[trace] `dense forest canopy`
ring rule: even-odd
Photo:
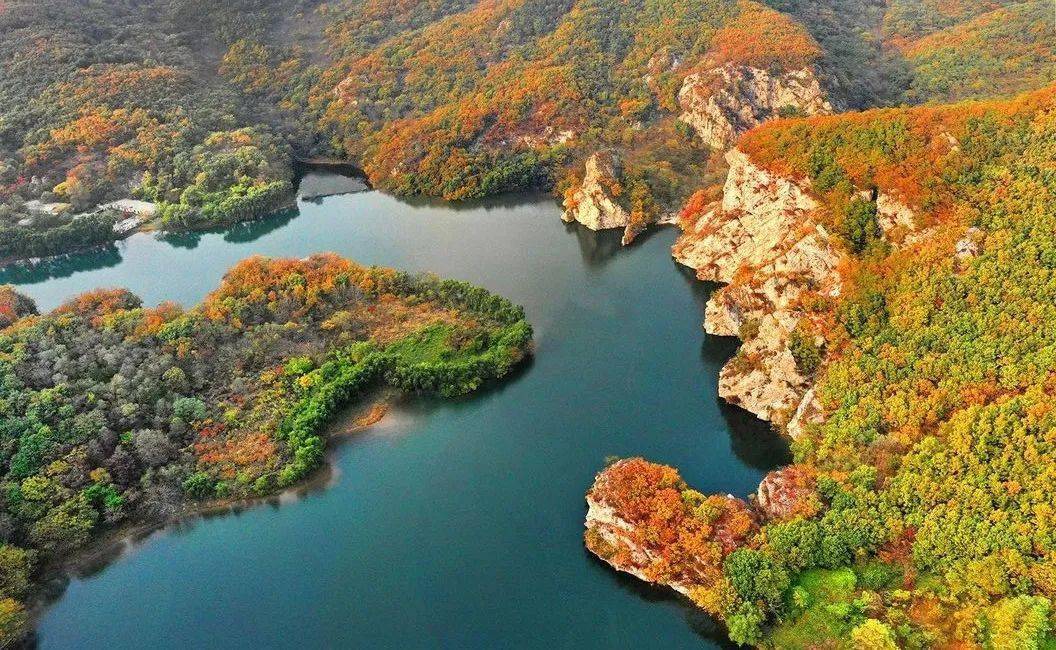
[[[789,647],[1043,647],[1055,644],[1056,552],[1052,482],[1056,238],[1056,51],[1049,0],[233,0],[0,0],[0,262],[59,254],[122,236],[125,198],[150,206],[145,228],[196,229],[256,218],[289,204],[298,158],[350,160],[381,190],[459,200],[530,188],[572,196],[596,153],[618,162],[602,174],[606,192],[641,225],[676,211],[705,213],[715,204],[724,170],[722,149],[734,143],[756,166],[807,188],[818,206],[813,217],[839,240],[841,291],[796,307],[810,315],[788,340],[796,371],[811,379],[820,412],[794,444],[796,464],[784,473],[795,507],[768,521],[734,499],[697,494],[672,469],[636,459],[614,465],[600,497],[627,515],[659,553],[648,580],[683,582],[693,602],[724,620],[737,643]],[[322,461],[324,424],[337,407],[379,385],[454,397],[506,373],[526,352],[532,332],[519,308],[478,288],[318,257],[298,261],[248,260],[231,270],[221,287],[196,308],[146,307],[124,290],[93,291],[46,315],[8,286],[0,290],[0,642],[22,636],[34,583],[55,560],[123,522],[166,519],[195,502],[266,494],[300,480]],[[760,91],[785,79],[818,90],[816,117],[786,99],[737,126],[723,146],[707,141],[687,113],[698,108],[737,123]],[[880,192],[913,209],[915,237],[886,238],[877,223]],[[624,552],[588,531],[587,546],[606,559]]]
[[[294,156],[348,159],[362,167],[377,186],[400,193],[469,198],[528,188],[563,189],[575,183],[581,160],[599,149],[618,149],[625,157],[620,181],[629,207],[642,222],[678,207],[695,189],[716,182],[719,161],[675,119],[683,80],[701,70],[732,63],[779,71],[814,66],[835,105],[852,108],[1009,94],[1053,80],[1053,46],[1040,18],[1047,8],[1045,1],[944,3],[902,0],[885,3],[860,0],[773,0],[767,5],[750,0],[535,0],[406,2],[397,0],[242,0],[216,5],[198,0],[104,2],[93,0],[11,0],[0,13],[0,260],[45,256],[116,238],[113,214],[86,214],[110,200],[132,197],[157,204],[150,222],[165,229],[202,228],[261,216],[289,203]]]
[[[25,631],[26,614],[19,599],[32,594],[35,579],[44,571],[103,532],[127,522],[163,522],[193,508],[196,502],[262,496],[296,483],[322,463],[326,439],[323,427],[337,410],[385,384],[412,393],[460,396],[506,374],[527,354],[532,332],[519,306],[465,283],[363,267],[330,254],[301,260],[247,259],[229,271],[220,287],[189,311],[170,303],[146,309],[137,297],[124,290],[99,290],[76,297],[49,314],[37,315],[33,302],[7,287],[0,288],[0,490],[0,644],[9,644]]]
[[[810,184],[831,227],[839,230],[861,204],[860,187],[900,196],[919,211],[921,234],[896,246],[874,234],[864,240],[846,269],[841,295],[809,304],[815,392],[819,411],[793,443],[796,464],[781,472],[787,511],[743,527],[736,545],[721,546],[715,506],[685,485],[674,471],[635,459],[612,471],[606,499],[623,507],[669,560],[650,575],[655,580],[685,579],[694,586],[692,600],[725,620],[738,643],[779,647],[955,647],[1036,648],[1052,646],[1056,535],[1053,528],[1054,356],[1056,233],[1056,89],[1049,88],[1012,99],[772,122],[747,134],[738,146],[765,168]],[[620,551],[588,532],[587,544],[609,558]]]

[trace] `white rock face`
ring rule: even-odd
[[[768,521],[777,521],[786,520],[794,516],[802,504],[806,505],[816,494],[814,477],[811,473],[798,466],[793,465],[768,473],[761,483],[753,499],[756,507]]]
[[[798,371],[787,344],[790,334],[805,316],[801,309],[802,299],[810,292],[834,297],[841,292],[841,280],[837,270],[842,254],[827,231],[812,218],[818,206],[803,187],[789,179],[777,176],[755,165],[743,152],[735,149],[726,154],[730,167],[721,204],[701,216],[684,233],[672,251],[679,262],[697,270],[699,279],[729,284],[712,295],[705,310],[705,329],[715,335],[740,335],[743,326],[751,321],[757,331],[720,373],[719,395],[761,417],[783,425],[795,412],[810,384]]]
[[[732,404],[740,406],[764,420],[782,424],[796,407],[809,386],[809,380],[798,372],[795,361],[787,345],[790,330],[781,324],[776,316],[769,314],[759,319],[759,334],[743,344],[734,359],[725,365],[720,372],[718,390],[720,396]]]
[[[902,233],[906,234],[914,230],[916,226],[916,219],[914,211],[902,202],[887,193],[879,192],[876,198],[877,218],[878,224],[885,235],[889,238],[896,234],[896,229],[901,229]]]
[[[982,251],[982,246],[983,232],[978,228],[974,227],[970,227],[956,244],[955,251],[957,258],[961,260],[968,260],[976,257],[980,255]]]
[[[523,135],[517,139],[518,142],[532,148],[542,148],[555,146],[567,143],[575,139],[576,135],[575,131],[571,130],[556,131],[553,126],[548,126],[539,133]]]
[[[741,151],[734,149],[727,153],[726,159],[730,167],[724,188],[722,202],[717,209],[704,215],[685,234],[675,246],[675,256],[678,261],[697,270],[699,277],[704,280],[729,283],[741,267],[759,267],[771,262],[801,239],[793,230],[805,221],[805,215],[819,206],[799,185],[792,181],[775,175],[757,166]]]
[[[567,222],[576,221],[593,230],[624,228],[630,223],[630,214],[618,202],[612,191],[618,180],[618,161],[612,154],[605,152],[598,152],[589,157],[586,162],[583,181],[577,189],[565,198],[562,219]]]
[[[753,67],[729,64],[709,71],[688,75],[679,93],[679,103],[683,112],[678,119],[690,125],[707,144],[718,149],[728,149],[742,133],[768,120],[778,117],[783,109],[794,109],[797,113],[806,115],[827,114],[833,111],[812,69],[808,68],[779,74]]]
[[[805,394],[791,419],[785,429],[785,433],[793,440],[798,440],[806,434],[808,425],[815,424],[822,422],[822,414],[821,405],[817,398],[815,389],[811,388]]]
[[[628,573],[644,581],[667,586],[691,598],[695,589],[713,584],[714,576],[705,566],[715,563],[714,559],[704,559],[700,562],[679,562],[675,572],[671,572],[672,542],[657,536],[648,530],[648,522],[636,520],[634,514],[620,513],[620,500],[613,501],[613,474],[635,459],[625,459],[615,463],[598,474],[587,496],[588,511],[585,522],[587,548],[615,569]],[[724,513],[709,522],[708,539],[720,545],[724,555],[741,546],[746,538],[757,530],[757,513],[743,500],[727,495],[723,505]],[[744,515],[750,525],[746,529]]]
[[[638,543],[634,535],[635,526],[620,517],[612,507],[602,503],[596,499],[593,491],[587,495],[588,511],[585,522],[586,528],[595,532],[608,544],[615,548],[627,549],[630,559],[625,562],[617,562],[607,557],[597,556],[616,570],[625,572],[639,579],[654,584],[658,584],[645,572],[646,568],[651,566],[659,560],[658,554],[644,545]],[[689,597],[693,586],[676,581],[662,583]]]

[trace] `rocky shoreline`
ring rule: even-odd
[[[820,364],[824,340],[816,334],[825,315],[809,306],[838,298],[845,287],[840,271],[850,252],[824,225],[809,180],[784,177],[765,168],[736,146],[725,151],[729,170],[718,201],[691,200],[677,223],[683,231],[671,252],[676,262],[694,270],[699,280],[725,284],[706,303],[704,328],[710,335],[738,337],[743,341],[736,355],[720,370],[718,396],[768,422],[793,440],[802,436],[807,423],[820,421],[821,409],[812,386],[817,367],[806,369],[793,353],[793,337],[817,347]],[[810,513],[817,503],[813,477],[794,465],[770,472],[747,500],[732,495],[704,497],[686,487],[674,470],[638,458],[616,462],[599,473],[586,497],[585,542],[589,550],[614,568],[651,583],[666,585],[714,615],[722,614],[712,600],[723,579],[715,570],[751,531],[770,522]],[[777,75],[765,71],[727,67],[688,77],[679,95],[684,112],[681,118],[714,148],[728,149],[743,132],[777,116],[789,105],[804,115],[831,113],[832,109],[810,69]],[[593,228],[621,226],[621,214],[604,190],[604,179],[613,173],[605,158],[592,164],[565,217]],[[876,204],[878,225],[890,241],[899,240],[914,229],[914,212],[893,197],[874,192],[862,196]],[[655,518],[635,518],[639,510],[665,510],[659,504],[677,498],[692,509],[700,498],[707,503],[704,530],[699,521],[664,522],[675,531],[659,542]],[[678,481],[650,482],[657,472],[670,472]],[[628,503],[624,493],[632,493],[646,502]]]
[[[695,270],[699,279],[727,284],[710,297],[705,310],[705,329],[709,334],[742,337],[743,344],[737,355],[721,370],[719,396],[780,427],[792,419],[809,387],[809,379],[798,367],[789,348],[790,335],[811,315],[803,307],[811,296],[830,298],[839,296],[842,284],[838,269],[843,254],[827,229],[811,218],[818,205],[805,188],[790,179],[779,177],[754,164],[747,155],[735,148],[725,156],[730,167],[721,202],[694,215],[685,215],[685,231],[672,249],[676,261]]]

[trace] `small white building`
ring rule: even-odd
[[[133,216],[121,220],[113,225],[113,231],[120,235],[125,235],[137,229],[143,220],[139,217]]]

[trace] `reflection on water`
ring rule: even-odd
[[[776,466],[791,464],[792,454],[787,440],[772,430],[771,426],[743,409],[731,405],[716,397],[719,410],[729,429],[731,448],[738,458],[746,465],[764,472],[771,470]]]
[[[536,331],[536,355],[512,376],[464,400],[401,399],[375,428],[331,446],[334,473],[318,483],[252,507],[238,506],[150,535],[148,544],[117,545],[77,574],[39,625],[43,648],[181,647],[491,647],[646,648],[717,647],[720,639],[711,621],[678,599],[601,565],[582,548],[584,493],[607,455],[642,456],[679,467],[687,481],[703,491],[745,495],[755,489],[764,472],[788,457],[767,425],[717,400],[717,369],[732,355],[736,342],[703,335],[703,304],[713,288],[670,261],[675,232],[663,228],[623,248],[619,232],[593,233],[577,225],[562,227],[552,197],[510,196],[497,201],[445,204],[432,201],[402,202],[378,192],[361,192],[301,203],[296,212],[170,242],[142,233],[123,242],[104,266],[65,278],[41,278],[21,283],[45,310],[92,286],[127,286],[151,305],[170,298],[191,306],[213,289],[230,266],[251,254],[298,257],[329,250],[358,261],[468,280],[523,304]],[[75,261],[88,270],[102,258],[88,253]]]
[[[578,223],[564,223],[566,232],[573,233],[576,237],[583,260],[592,268],[602,268],[612,260],[622,249],[622,230],[611,230],[595,232]]]
[[[111,244],[87,252],[47,259],[33,265],[19,263],[0,268],[0,284],[32,284],[50,280],[70,277],[77,273],[111,267],[115,267],[121,263],[122,257],[117,245]]]
[[[226,227],[194,231],[166,231],[155,233],[154,237],[158,240],[176,248],[192,250],[200,245],[203,237],[210,234],[221,234],[224,241],[237,244],[253,242],[270,233],[287,225],[301,214],[297,208],[289,208],[258,219],[242,222]]]
[[[600,231],[594,231],[576,222],[563,222],[566,232],[574,234],[578,242],[583,259],[590,267],[600,269],[620,255],[621,251],[630,250],[636,247],[642,246],[651,239],[661,233],[664,227],[653,227],[639,234],[632,243],[627,246],[622,245],[623,229],[612,229]]]
[[[708,299],[721,286],[715,283],[707,282],[697,279],[695,270],[672,260],[672,264],[676,271],[684,280],[690,293],[698,304],[703,315]],[[721,349],[720,354],[725,353]]]
[[[335,170],[316,169],[307,172],[301,177],[298,190],[298,199],[318,205],[327,197],[366,191],[369,187],[365,179],[360,176],[342,173]]]
[[[583,547],[583,554],[586,562],[599,572],[607,576],[610,581],[620,589],[643,601],[656,605],[662,605],[678,610],[683,616],[689,628],[710,646],[730,650],[738,647],[729,641],[724,626],[703,610],[695,606],[685,597],[669,588],[649,583],[626,573],[613,570],[611,566]]]
[[[162,231],[154,234],[154,238],[175,248],[192,250],[198,247],[201,241],[203,235],[203,231]],[[273,217],[269,216],[261,220],[269,220]]]
[[[262,237],[287,225],[294,219],[300,216],[300,211],[296,208],[290,208],[265,218],[239,223],[224,231],[224,241],[237,244],[254,242]]]

